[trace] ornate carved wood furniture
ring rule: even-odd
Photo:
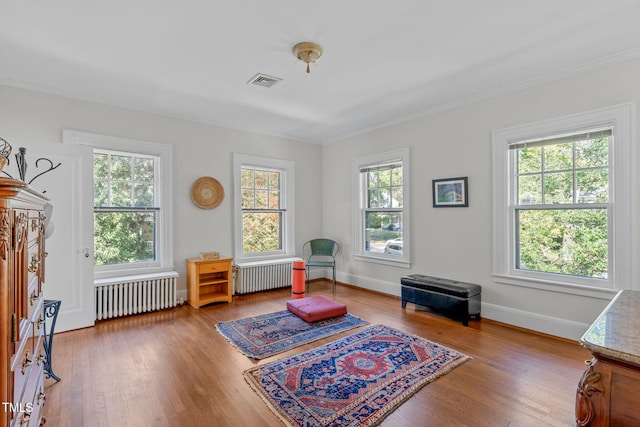
[[[481,305],[481,286],[479,285],[417,274],[401,277],[401,289],[402,307],[405,308],[408,301],[437,311],[447,313],[456,318],[461,318],[464,326],[468,326],[469,317],[480,319]]]
[[[24,182],[0,177],[0,401],[2,405],[0,412],[0,427],[15,426],[39,426],[45,422],[42,411],[45,396],[43,383],[46,357],[44,346],[44,304],[42,291],[45,275],[44,262],[46,254],[44,250],[44,217],[43,210],[47,199],[33,190]]]
[[[640,292],[624,290],[618,293],[583,336],[580,343],[592,353],[593,359],[587,362],[587,367],[579,382],[576,397],[576,425],[593,427],[608,426],[640,426]]]

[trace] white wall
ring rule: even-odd
[[[491,130],[499,129],[640,99],[640,60],[635,60],[447,111],[415,119],[325,145],[323,152],[323,198],[332,202],[324,205],[323,224],[326,235],[339,239],[343,246],[339,267],[339,280],[396,295],[400,294],[400,277],[406,274],[419,273],[482,284],[483,316],[577,340],[607,304],[608,300],[542,291],[496,283],[492,278]],[[354,157],[386,151],[407,146],[411,151],[412,249],[413,262],[410,269],[372,264],[353,258],[352,221],[351,161]],[[469,176],[469,208],[437,209],[431,206],[431,179]]]
[[[238,152],[294,161],[296,170],[296,252],[300,255],[303,242],[320,235],[322,225],[320,192],[322,187],[321,172],[321,146],[280,138],[227,129],[97,104],[8,87],[0,85],[0,136],[11,142],[12,138],[30,141],[61,143],[63,128],[173,145],[174,235],[174,265],[180,275],[178,286],[179,291],[186,291],[186,273],[185,258],[198,256],[201,251],[215,250],[232,257],[232,152]],[[190,198],[190,186],[200,176],[211,176],[219,180],[225,189],[225,200],[214,210],[202,210],[193,205]],[[63,218],[56,218],[57,224]]]
[[[239,152],[292,160],[296,163],[296,246],[299,253],[303,241],[322,235],[340,240],[342,247],[338,262],[339,280],[396,295],[400,294],[400,277],[406,274],[421,273],[477,283],[483,286],[483,316],[570,338],[578,338],[606,305],[607,300],[547,292],[495,283],[491,275],[491,130],[498,129],[640,99],[640,59],[440,113],[416,119],[322,146],[222,128],[8,87],[0,86],[0,134],[3,138],[61,143],[63,128],[170,144],[174,145],[174,263],[180,275],[179,289],[186,289],[185,259],[206,250],[218,250],[226,254],[232,254],[231,152]],[[355,260],[352,256],[352,217],[351,162],[354,157],[400,148],[410,146],[412,162],[412,243],[413,263],[410,269],[378,265]],[[434,209],[431,205],[431,179],[469,176],[470,207],[456,209]],[[226,194],[224,202],[215,210],[200,210],[190,202],[189,191],[192,181],[203,175],[213,176],[223,184]]]

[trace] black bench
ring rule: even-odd
[[[480,320],[481,302],[481,285],[467,283],[446,279],[416,274],[401,277],[401,288],[402,308],[406,307],[407,302],[426,307],[438,312],[446,313],[455,318],[461,318],[464,326],[468,326],[470,316]]]

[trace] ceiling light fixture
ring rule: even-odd
[[[292,50],[294,56],[307,64],[306,72],[310,74],[310,68],[309,64],[315,61],[322,56],[323,50],[320,45],[312,42],[302,42],[295,45]]]

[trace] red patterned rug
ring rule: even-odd
[[[414,336],[389,327],[376,325],[315,349],[252,368],[244,372],[245,380],[258,392],[273,411],[288,425],[312,427],[327,426],[376,426],[382,419],[425,385],[450,371],[466,361],[469,357],[420,337]]]

